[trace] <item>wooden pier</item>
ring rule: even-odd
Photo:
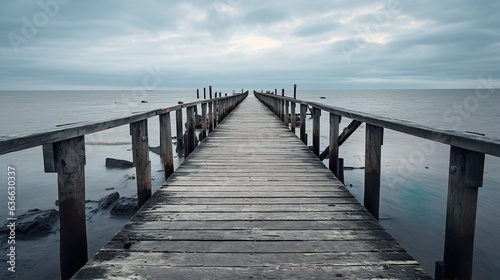
[[[269,110],[254,97],[248,97],[196,148],[153,196],[149,199],[124,228],[75,275],[73,279],[319,279],[347,278],[356,279],[390,278],[419,279],[429,278],[416,261],[382,228],[378,222],[345,188],[329,169]],[[131,241],[124,246],[123,239]]]

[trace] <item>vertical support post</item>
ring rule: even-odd
[[[290,104],[289,101],[286,101],[285,104],[285,115],[284,120],[285,124],[287,127],[288,129],[289,125],[289,119],[290,121],[289,114],[289,108]]]
[[[132,137],[132,147],[133,161],[136,171],[137,190],[138,198],[138,206],[141,207],[151,196],[151,166],[149,158],[148,132],[147,119],[130,124],[130,133]]]
[[[218,108],[219,110],[218,106],[219,100],[218,102],[217,100],[213,102],[214,110],[213,108],[214,112],[214,127],[215,129],[218,125]]]
[[[294,99],[297,99],[297,84],[294,84]]]
[[[338,161],[339,164],[338,165],[339,172],[338,176],[337,176],[339,180],[343,183],[345,183],[344,178],[344,160],[343,158],[339,158]]]
[[[291,123],[290,128],[291,126],[291,131],[295,133],[296,131],[296,104],[295,102],[291,102]]]
[[[176,109],[176,127],[177,147],[177,151],[180,158],[182,155],[184,150],[183,131],[183,122],[182,109],[178,109],[177,111]]]
[[[211,100],[212,98],[212,86],[209,86],[209,96]]]
[[[313,153],[317,156],[319,157],[320,151],[320,124],[321,110],[317,108],[313,107]]]
[[[187,108],[187,144],[186,142],[187,147],[187,151],[186,158],[195,148],[195,123],[194,106],[192,106]]]
[[[209,125],[209,133],[213,131],[214,125],[213,107],[213,102],[209,102],[208,104],[208,108],[209,112],[208,111]]]
[[[282,122],[285,122],[285,116],[284,112],[285,112],[284,108],[285,106],[285,102],[286,101],[282,100],[280,102],[280,118]],[[282,89],[282,97],[286,96],[285,95],[285,89]]]
[[[383,128],[373,125],[367,123],[366,126],[365,159],[365,177],[364,182],[365,186],[364,195],[364,206],[378,221],[379,217],[380,186],[381,168],[381,147],[383,144]]]
[[[472,279],[473,252],[477,206],[478,188],[482,186],[483,180],[485,154],[465,149],[452,146],[450,152],[450,166],[448,186],[448,195],[446,225],[444,256],[443,265],[444,279]]]
[[[208,98],[207,97],[206,92],[206,88],[203,89],[204,95],[204,99]]]
[[[84,136],[78,137],[54,143],[54,157],[56,170],[58,174],[58,191],[60,222],[60,257],[61,279],[70,279],[88,260],[87,244],[85,202],[85,151]]]
[[[159,115],[160,129],[160,152],[161,158],[164,168],[165,176],[165,180],[169,178],[174,172],[173,154],[172,143],[171,120],[170,116],[170,112]]]
[[[339,136],[339,132],[340,116],[330,112],[330,129],[329,160],[329,168],[334,175],[338,178],[340,174],[339,171],[339,142],[338,138]]]
[[[201,140],[205,139],[207,136],[207,103],[203,103],[201,104],[202,110],[202,134]]]
[[[307,109],[307,105],[303,104],[301,104],[300,107],[300,138],[307,146],[306,122],[306,117]]]
[[[197,99],[201,98],[200,97],[199,89],[197,89]]]

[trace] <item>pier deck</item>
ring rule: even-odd
[[[381,226],[307,147],[262,104],[253,96],[249,96],[210,134],[116,236],[104,247],[75,275],[74,279],[272,279],[394,278],[415,279],[429,278],[417,262]],[[125,233],[133,243],[126,250],[121,239]]]

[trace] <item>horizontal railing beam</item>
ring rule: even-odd
[[[365,123],[404,133],[410,135],[441,143],[474,151],[500,157],[500,139],[453,130],[446,130],[432,127],[408,121],[385,117],[375,115],[337,107],[325,105],[320,103],[298,100],[291,98],[256,92],[254,90],[254,95],[266,96],[277,99],[298,103],[302,105],[309,106],[331,113],[354,120]]]

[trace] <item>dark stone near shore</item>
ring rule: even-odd
[[[37,237],[45,235],[54,232],[53,226],[58,222],[59,218],[59,213],[56,209],[45,210],[43,211],[39,209],[32,209],[28,211],[28,212],[18,216],[15,222],[15,232],[25,237]],[[6,233],[10,232],[9,223],[8,221],[0,230],[1,233]]]
[[[126,160],[123,160],[111,158],[106,158],[105,166],[108,168],[115,168],[126,169],[134,167],[134,163]]]
[[[160,155],[160,146],[155,147],[151,147],[150,145],[149,149],[150,151],[156,154]]]
[[[129,197],[121,197],[120,199],[113,204],[110,214],[120,216],[131,215],[133,214],[138,210],[137,199]]]
[[[113,205],[120,197],[119,193],[118,192],[114,192],[99,200],[98,206],[102,209],[106,209]]]

